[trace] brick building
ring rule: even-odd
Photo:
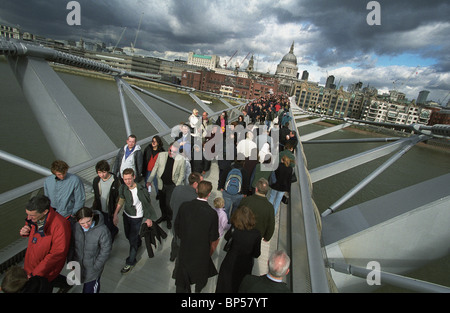
[[[181,85],[194,88],[198,90],[231,96],[236,98],[253,99],[269,93],[278,93],[278,80],[272,77],[261,77],[256,79],[240,77],[232,75],[226,75],[207,70],[199,70],[197,71],[182,71]]]

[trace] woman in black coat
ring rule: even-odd
[[[255,216],[251,210],[245,206],[240,206],[234,212],[230,220],[232,227],[224,236],[227,241],[232,240],[231,247],[224,259],[221,265],[216,288],[216,293],[237,293],[241,282],[245,275],[251,274],[254,262],[254,258],[258,258],[260,254],[261,242],[261,235],[259,231],[254,228],[256,221]]]
[[[274,172],[275,178],[275,182],[271,182],[270,188],[272,188],[270,192],[269,198],[269,202],[273,204],[275,216],[277,214],[280,204],[285,193],[290,191],[291,183],[292,181],[293,169],[290,165],[292,161],[287,155],[283,155],[280,163],[278,167]]]

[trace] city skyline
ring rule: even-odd
[[[380,93],[393,89],[403,92],[411,100],[416,99],[421,90],[430,90],[428,100],[447,102],[450,89],[450,62],[448,53],[450,46],[450,23],[448,19],[450,8],[448,1],[377,1],[380,6],[380,25],[371,25],[366,21],[373,10],[367,8],[369,1],[358,0],[328,1],[323,0],[281,1],[248,1],[244,3],[237,1],[161,1],[119,0],[99,1],[80,0],[80,25],[69,25],[66,19],[71,10],[66,8],[69,1],[63,0],[28,1],[20,0],[4,0],[0,8],[0,23],[19,27],[24,31],[54,39],[102,41],[114,46],[121,37],[118,47],[129,47],[136,40],[136,53],[147,51],[149,55],[169,60],[186,59],[189,52],[220,56],[222,65],[237,51],[231,63],[243,60],[247,54],[254,55],[256,71],[275,73],[276,67],[293,42],[300,77],[304,70],[309,71],[309,79],[324,85],[327,77],[333,74],[336,83],[345,87],[359,81],[378,89]]]

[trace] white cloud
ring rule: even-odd
[[[407,98],[411,100],[417,98],[419,92],[425,89],[431,91],[429,99],[442,100],[450,88],[450,73],[439,73],[431,67],[418,68],[405,66],[394,66],[376,67],[369,69],[360,69],[347,66],[334,69],[328,73],[335,76],[336,82],[341,79],[341,83],[345,85],[344,90],[350,84],[360,81],[365,85],[369,84],[380,91],[385,92],[394,89],[406,94]]]

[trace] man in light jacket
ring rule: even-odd
[[[61,160],[55,160],[50,167],[53,174],[45,179],[44,184],[44,194],[50,199],[51,205],[57,212],[67,219],[71,219],[74,214],[84,205],[85,199],[85,194],[84,185],[80,178],[76,174],[68,173],[69,166],[67,163]]]
[[[119,177],[123,178],[122,176],[123,170],[128,168],[132,168],[136,175],[136,181],[140,182],[142,178],[143,154],[140,145],[136,144],[138,138],[132,134],[128,136],[126,143],[123,148],[119,149],[119,150],[112,168],[112,173]]]
[[[170,229],[172,225],[172,217],[173,213],[170,205],[170,201],[173,189],[184,182],[186,161],[184,157],[178,153],[178,144],[175,142],[170,145],[168,152],[160,152],[157,159],[148,181],[152,182],[154,177],[156,176],[158,180],[159,197],[160,207],[162,215],[156,222],[159,223],[163,221],[167,221],[167,227]]]

